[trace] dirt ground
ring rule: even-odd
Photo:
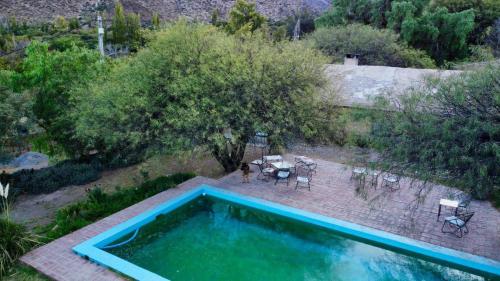
[[[18,198],[13,206],[10,214],[14,220],[25,225],[30,229],[36,226],[45,225],[52,221],[58,209],[86,198],[86,190],[97,186],[108,192],[113,192],[117,186],[124,187],[130,187],[142,183],[145,179],[143,175],[146,170],[150,179],[178,172],[194,172],[199,175],[218,179],[225,174],[222,167],[208,152],[196,151],[176,155],[164,155],[151,158],[143,163],[119,169],[104,172],[99,180],[85,185],[75,186],[68,186],[50,194],[32,195],[23,195]],[[374,154],[365,149],[334,146],[310,146],[299,144],[291,147],[283,152],[299,155],[305,155],[315,158],[346,164],[351,163],[359,158],[374,158]],[[260,158],[261,150],[249,146],[246,151],[244,161],[250,161]]]

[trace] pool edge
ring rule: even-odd
[[[180,195],[111,228],[83,242],[72,248],[73,252],[90,260],[102,266],[113,269],[137,280],[169,280],[108,253],[98,248],[99,245],[104,245],[124,235],[123,233],[141,226],[153,220],[157,215],[170,212],[179,206],[199,196],[208,195],[246,206],[326,228],[347,235],[374,243],[383,245],[428,258],[474,272],[486,273],[496,277],[500,277],[500,262],[490,259],[413,239],[353,223],[314,213],[253,197],[221,189],[210,185],[202,184],[191,190]]]

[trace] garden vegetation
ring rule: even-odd
[[[450,186],[460,187],[480,199],[498,198],[500,182],[500,145],[500,65],[494,64],[477,71],[468,72],[442,80],[430,79],[425,86],[416,89],[399,99],[397,111],[387,110],[377,111],[380,115],[376,117],[373,127],[373,141],[382,151],[382,162],[388,169],[401,174],[407,174],[427,181],[444,183]]]

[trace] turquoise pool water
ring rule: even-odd
[[[257,280],[344,280],[349,281],[364,280],[450,280],[457,281],[490,280],[480,276],[379,247],[367,244],[316,226],[245,207],[207,196],[198,198],[142,227],[135,240],[123,246],[107,250],[110,253],[173,281],[196,280],[226,280],[230,281]],[[128,236],[111,243],[115,244],[128,239]]]

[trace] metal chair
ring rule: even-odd
[[[382,187],[388,187],[392,190],[396,190],[400,189],[400,181],[401,177],[399,175],[387,174],[388,175],[384,175],[382,181]]]
[[[355,167],[352,169],[352,173],[350,178],[351,182],[352,180],[356,180],[360,186],[364,186],[365,181],[367,172],[367,168]]]
[[[307,186],[310,192],[311,191],[311,187],[310,184],[312,180],[312,176],[313,170],[305,168],[305,170],[303,169],[298,170],[297,176],[296,179],[296,185],[295,189],[297,190],[299,186],[299,184],[303,185],[307,185]]]
[[[370,178],[370,185],[376,189],[378,185],[378,178],[380,174],[378,171],[372,170],[368,170],[367,174]]]
[[[274,175],[275,170],[271,167],[268,167],[266,163],[264,161],[260,160],[255,160],[250,163],[259,167],[259,174],[257,175],[257,179],[266,180],[267,180]]]
[[[286,180],[287,182],[287,186],[289,185],[290,173],[290,169],[280,169],[277,171],[275,185],[281,180]]]
[[[464,234],[469,232],[467,225],[468,221],[471,219],[474,214],[474,212],[470,212],[470,213],[459,214],[455,216],[446,217],[441,230],[444,233],[451,233],[455,234],[459,238],[463,237]],[[449,231],[445,231],[445,230],[446,225],[451,230]]]
[[[458,206],[455,213],[467,213],[468,211],[468,207],[470,203],[472,200],[472,195],[468,193],[461,192],[455,196],[455,200],[459,202]]]

